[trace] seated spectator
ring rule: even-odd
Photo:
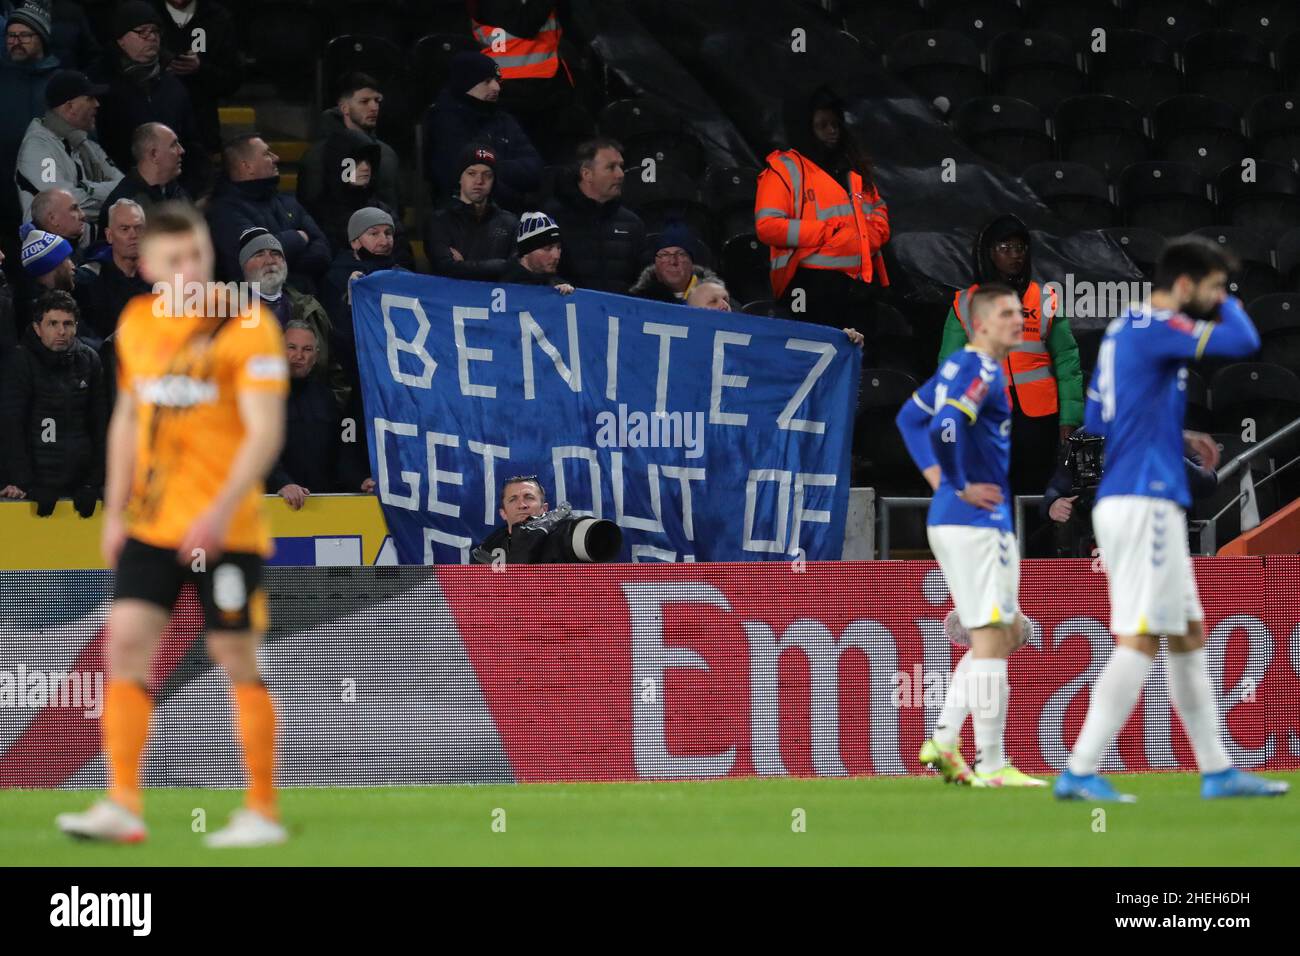
[[[66,239],[25,224],[20,231],[22,245],[21,266],[21,283],[14,297],[15,312],[20,338],[24,327],[36,321],[34,302],[49,291],[57,290],[71,293],[77,301],[81,312],[85,312],[85,289],[77,280],[78,274],[71,245]]]
[[[179,180],[182,169],[185,150],[175,132],[163,123],[145,123],[136,128],[132,136],[131,150],[135,163],[110,194],[101,211],[99,223],[101,232],[107,225],[107,210],[119,199],[130,199],[137,203],[147,212],[153,205],[165,201],[190,202],[190,196]]]
[[[126,304],[137,295],[150,293],[153,287],[139,275],[139,244],[146,220],[145,212],[139,204],[129,199],[119,199],[109,210],[109,224],[105,234],[108,245],[101,255],[87,263],[79,272],[87,279],[84,294],[85,310],[81,324],[83,338],[95,348],[116,330],[117,320]]]
[[[276,237],[261,227],[254,227],[245,231],[240,238],[239,260],[244,280],[250,284],[262,305],[276,316],[282,329],[287,329],[292,322],[306,323],[315,332],[318,344],[315,354],[316,365],[322,373],[329,367],[328,346],[332,325],[331,319],[319,301],[313,296],[299,292],[286,284],[288,269],[280,242]]]
[[[383,96],[376,80],[364,73],[349,73],[340,80],[337,104],[321,114],[319,138],[301,159],[297,195],[302,204],[330,234],[317,207],[323,198],[329,183],[340,180],[342,172],[339,149],[335,149],[332,156],[326,156],[328,144],[341,134],[348,133],[349,145],[342,149],[356,149],[357,137],[378,149],[380,155],[371,172],[371,195],[394,215],[396,222],[402,219],[399,158],[394,150],[375,135],[382,105]]]
[[[290,376],[290,392],[287,400],[285,441],[279,460],[268,477],[266,487],[285,499],[291,509],[299,510],[309,495],[334,492],[370,493],[376,484],[368,475],[368,460],[358,453],[365,445],[361,442],[344,443],[342,415],[334,394],[316,371],[319,359],[319,340],[313,327],[304,321],[292,320],[284,333]]]
[[[692,289],[688,295],[686,302],[687,306],[731,312],[730,294],[723,281],[715,276],[699,280]]]
[[[31,224],[37,228],[62,237],[72,245],[75,253],[81,253],[89,248],[96,231],[71,193],[66,189],[57,187],[40,192],[33,200],[31,207]]]
[[[447,84],[424,117],[423,130],[426,171],[436,203],[443,203],[458,192],[460,169],[458,163],[466,144],[482,144],[491,148],[496,157],[495,199],[501,206],[513,212],[521,212],[528,197],[541,186],[542,158],[514,117],[498,106],[501,84],[497,67],[491,58],[475,52],[461,52],[452,57]]]
[[[180,175],[187,192],[196,197],[204,196],[211,188],[211,164],[198,137],[193,107],[185,87],[177,75],[167,69],[170,53],[164,57],[161,45],[161,16],[155,8],[144,0],[128,0],[115,10],[112,20],[113,43],[107,47],[90,75],[95,81],[108,85],[108,90],[102,97],[96,128],[105,151],[118,168],[125,169],[132,163],[132,136],[139,125],[149,122],[161,122],[175,131],[191,158]]]
[[[621,204],[624,177],[622,147],[611,139],[595,139],[580,145],[577,156],[577,179],[562,179],[557,183],[555,196],[542,207],[555,221],[565,236],[565,254],[561,269],[578,287],[625,294],[640,273],[646,234],[644,224],[639,216]]]
[[[715,273],[695,264],[700,244],[685,224],[673,224],[663,230],[656,242],[652,244],[653,262],[643,270],[639,278],[629,291],[632,296],[670,303],[684,303],[696,285],[704,280],[717,278]]]
[[[99,144],[89,138],[89,131],[94,129],[100,98],[109,87],[93,85],[82,73],[61,70],[51,76],[46,87],[46,114],[31,121],[20,145],[15,176],[24,219],[29,217],[32,201],[42,190],[57,186],[69,192],[88,219],[96,221],[103,203],[123,176]],[[54,174],[53,184],[47,180],[50,163]]]
[[[49,79],[59,68],[59,60],[49,53],[51,23],[49,8],[39,0],[30,0],[10,15],[5,31],[5,49],[0,54],[0,132],[0,169],[11,170],[16,164],[20,145],[30,122],[45,112],[45,91]],[[15,188],[0,188],[0,229],[6,237],[11,239],[21,221],[21,205]]]
[[[548,285],[565,295],[574,292],[574,287],[557,274],[562,255],[561,232],[552,219],[543,212],[525,212],[520,221],[516,244],[516,257],[511,260],[501,273],[499,282],[539,285]]]
[[[187,91],[193,111],[197,142],[207,154],[216,153],[222,145],[218,108],[220,99],[235,95],[242,84],[243,64],[239,48],[239,37],[229,10],[214,0],[165,0],[161,19],[163,48],[171,56],[164,68],[179,79]]]
[[[94,350],[77,339],[78,306],[69,294],[57,290],[41,297],[34,312],[37,317],[25,334],[22,343],[11,353],[0,391],[0,426],[8,452],[5,474],[0,479],[0,497],[36,501],[38,517],[50,515],[59,496],[71,496],[81,517],[90,517],[103,489],[108,411],[100,361]]]
[[[325,283],[325,305],[333,323],[332,345],[337,349],[338,360],[353,387],[359,384],[355,338],[351,305],[351,284],[354,280],[378,271],[403,268],[394,257],[394,224],[390,213],[372,207],[357,210],[348,223],[349,249],[340,253],[332,265]]]
[[[315,207],[309,210],[325,234],[334,254],[349,249],[348,222],[356,210],[369,207],[380,209],[388,213],[394,222],[394,257],[406,268],[414,264],[409,242],[396,210],[378,198],[376,192],[377,177],[382,164],[382,155],[378,144],[361,132],[345,129],[332,136],[324,145],[322,157],[325,166],[339,171],[334,176],[325,180]]]
[[[329,243],[316,222],[293,196],[279,192],[278,158],[259,134],[248,134],[233,139],[224,149],[225,175],[218,183],[207,211],[216,252],[219,278],[236,281],[241,275],[238,258],[240,236],[248,227],[259,226],[268,230],[280,241],[289,269],[289,282],[301,291],[313,293],[330,265]]]
[[[486,146],[471,145],[462,153],[458,196],[430,217],[426,228],[425,247],[433,273],[456,278],[490,281],[498,279],[512,256],[519,222],[518,217],[496,205],[491,198],[495,177],[496,155]]]

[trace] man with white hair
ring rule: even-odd
[[[276,316],[283,330],[295,321],[307,324],[316,334],[318,342],[315,367],[322,376],[329,365],[329,338],[331,330],[331,319],[316,297],[298,291],[287,284],[288,268],[281,243],[277,237],[262,227],[250,227],[240,235],[238,259],[243,277],[266,308]]]
[[[108,244],[106,250],[82,268],[82,278],[86,280],[83,322],[83,338],[87,333],[106,340],[114,331],[120,314],[130,300],[138,295],[150,293],[152,287],[138,273],[140,238],[146,225],[146,214],[141,205],[130,199],[123,198],[116,201],[108,211],[108,226],[104,234]]]
[[[101,231],[107,227],[108,210],[116,200],[123,198],[131,199],[138,203],[147,211],[150,206],[166,201],[191,202],[191,197],[179,180],[182,170],[185,151],[176,133],[162,122],[148,122],[137,127],[132,136],[131,151],[135,164],[110,194],[100,215],[99,223]]]
[[[37,228],[68,240],[76,253],[89,247],[95,237],[95,231],[78,202],[69,190],[61,187],[55,187],[41,191],[33,198],[30,209],[31,216],[30,221]]]

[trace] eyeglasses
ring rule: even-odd
[[[1013,240],[1009,241],[1004,241],[994,244],[993,249],[998,252],[1006,254],[1023,253],[1027,252],[1027,246],[1022,240]]]
[[[145,26],[129,31],[144,40],[152,39],[156,39],[160,37],[161,33],[160,29],[156,26]]]
[[[37,34],[33,32],[13,32],[11,31],[6,33],[6,39],[10,42],[21,42],[25,43],[37,38]]]
[[[690,259],[690,254],[683,251],[674,252],[666,251],[662,251],[657,253],[655,257],[656,261],[679,260],[683,260]]]

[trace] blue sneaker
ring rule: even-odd
[[[1270,779],[1232,768],[1216,773],[1203,775],[1201,793],[1202,799],[1212,799],[1234,797],[1269,796],[1278,796],[1286,794],[1289,790],[1289,783],[1282,781]]]
[[[1053,789],[1054,796],[1058,799],[1129,803],[1135,803],[1137,799],[1134,795],[1118,793],[1110,783],[1098,774],[1093,774],[1084,776],[1076,775],[1067,770],[1057,779]]]

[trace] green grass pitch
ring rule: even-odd
[[[303,789],[282,790],[282,813],[294,836],[286,846],[254,850],[207,850],[192,827],[196,809],[204,810],[208,830],[217,829],[241,799],[237,791],[174,789],[145,791],[149,842],[133,847],[76,843],[55,831],[54,814],[86,807],[93,795],[75,791],[0,791],[0,864],[49,866],[146,865],[972,865],[1123,866],[1170,865],[1300,865],[1300,843],[1286,836],[1300,831],[1300,793],[1277,798],[1201,801],[1195,774],[1145,774],[1116,776],[1117,786],[1140,797],[1136,805],[1106,805],[1103,821],[1087,803],[1059,803],[1043,790],[974,791],[943,785],[938,778],[763,779],[670,783]],[[1270,775],[1300,783],[1300,772]]]

